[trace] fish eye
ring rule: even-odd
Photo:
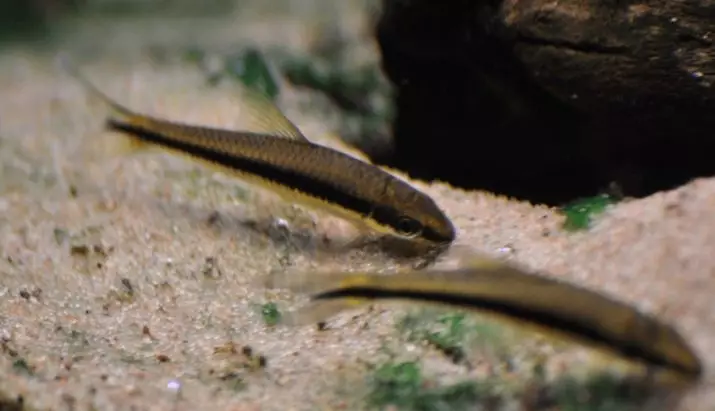
[[[397,231],[402,235],[410,237],[414,237],[421,233],[423,228],[422,224],[418,221],[412,218],[405,216],[399,217],[396,227]]]

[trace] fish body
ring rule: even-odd
[[[442,251],[455,239],[455,230],[451,221],[429,196],[380,168],[339,151],[311,142],[274,107],[264,103],[264,107],[273,111],[271,119],[282,132],[273,134],[260,132],[236,131],[178,123],[136,113],[106,96],[71,67],[66,67],[92,94],[102,99],[116,113],[107,119],[107,127],[128,137],[136,148],[148,145],[154,145],[208,164],[277,193],[287,201],[301,203],[311,207],[323,209],[384,234],[391,235],[425,245],[430,250]]]
[[[346,273],[273,273],[263,283],[273,287],[283,287],[310,293],[313,303],[285,317],[287,322],[298,325],[322,321],[342,310],[349,309],[374,300],[400,300],[444,305],[476,311],[522,327],[535,329],[547,335],[578,342],[624,359],[672,372],[689,380],[699,378],[702,373],[701,362],[679,333],[669,325],[630,306],[599,293],[561,281],[535,274],[503,262],[486,259],[456,270],[435,270],[407,271],[394,274]]]

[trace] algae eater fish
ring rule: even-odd
[[[304,325],[323,321],[343,310],[351,309],[374,300],[399,300],[443,305],[472,310],[507,322],[525,329],[534,329],[544,335],[572,341],[591,347],[604,354],[609,354],[636,364],[641,364],[668,381],[679,383],[697,380],[702,374],[701,362],[691,348],[674,328],[635,308],[596,292],[554,279],[528,272],[514,265],[490,259],[478,259],[456,270],[441,270],[429,269],[418,271],[408,270],[392,274],[328,272],[273,272],[260,281],[269,288],[284,288],[311,294],[311,303],[293,312],[285,313],[283,322],[292,325]]]
[[[107,119],[106,125],[111,130],[123,133],[129,140],[132,151],[152,145],[185,155],[218,168],[223,172],[232,173],[251,183],[258,184],[280,195],[285,200],[324,209],[358,224],[360,228],[369,228],[379,233],[397,237],[419,245],[431,254],[438,254],[449,246],[455,237],[455,230],[451,221],[429,196],[375,165],[360,160],[342,152],[311,142],[268,100],[253,99],[252,104],[259,104],[253,110],[260,109],[263,122],[272,123],[277,132],[273,133],[228,130],[173,122],[137,113],[119,104],[103,93],[79,73],[68,61],[62,60],[62,66],[92,94],[106,103],[116,113]]]

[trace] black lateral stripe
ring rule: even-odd
[[[323,200],[327,202],[334,203],[365,216],[369,215],[376,207],[383,212],[372,213],[372,217],[380,223],[391,226],[390,221],[384,221],[397,213],[383,205],[377,206],[366,200],[340,190],[328,182],[310,177],[293,170],[283,168],[278,165],[229,155],[197,145],[187,143],[168,138],[158,133],[143,128],[112,120],[107,122],[109,128],[131,134],[146,141],[179,150],[191,155],[213,162],[232,169],[256,175],[273,182],[290,187],[298,191]],[[267,136],[264,138],[277,138],[271,136]]]
[[[567,318],[547,312],[529,309],[486,298],[476,298],[463,295],[411,290],[402,290],[398,291],[367,287],[348,287],[328,291],[314,295],[313,300],[352,297],[374,299],[403,299],[427,301],[493,312],[544,326],[586,339],[600,345],[605,345],[627,358],[643,360],[650,364],[671,368],[690,375],[696,375],[701,372],[674,361],[644,347],[605,333],[600,332],[581,323],[577,320]]]

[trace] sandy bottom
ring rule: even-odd
[[[102,130],[103,108],[53,65],[58,51],[93,54],[82,62],[83,70],[107,92],[131,107],[173,119],[216,126],[239,127],[243,118],[230,88],[208,89],[199,70],[173,56],[161,62],[148,56],[157,43],[171,48],[185,43],[212,44],[230,32],[237,38],[303,47],[308,37],[303,26],[278,17],[236,28],[224,22],[176,39],[150,23],[128,32],[126,23],[78,25],[61,45],[48,50],[7,50],[0,55],[0,389],[5,402],[21,398],[28,409],[238,410],[357,409],[365,389],[366,363],[378,363],[388,345],[405,358],[420,358],[427,373],[442,381],[483,376],[485,367],[470,370],[453,364],[434,349],[406,341],[394,327],[403,307],[382,306],[338,315],[323,332],[313,327],[267,327],[258,307],[269,300],[286,309],[300,296],[261,288],[256,282],[272,270],[326,268],[391,270],[400,264],[385,255],[363,251],[331,253],[306,245],[274,228],[278,218],[287,221],[293,231],[332,238],[349,235],[349,226],[336,218],[284,204],[270,194],[177,157],[155,152],[123,157],[112,150],[113,135]],[[702,358],[707,371],[702,384],[689,392],[678,409],[703,410],[715,408],[715,389],[711,370],[715,363],[715,180],[701,179],[674,191],[616,205],[586,233],[569,234],[559,228],[563,218],[552,209],[437,184],[413,183],[432,196],[453,220],[460,233],[451,253],[440,264],[454,264],[458,256],[472,252],[507,258],[534,269],[615,295],[676,325]],[[304,110],[311,97],[291,89],[281,105],[305,133],[323,144],[341,145],[327,138],[330,129],[317,113]],[[570,368],[589,360],[583,351],[561,346],[552,348],[552,367]],[[255,359],[240,352],[245,345],[268,360],[266,368],[255,367]],[[514,358],[529,341],[512,346]]]

